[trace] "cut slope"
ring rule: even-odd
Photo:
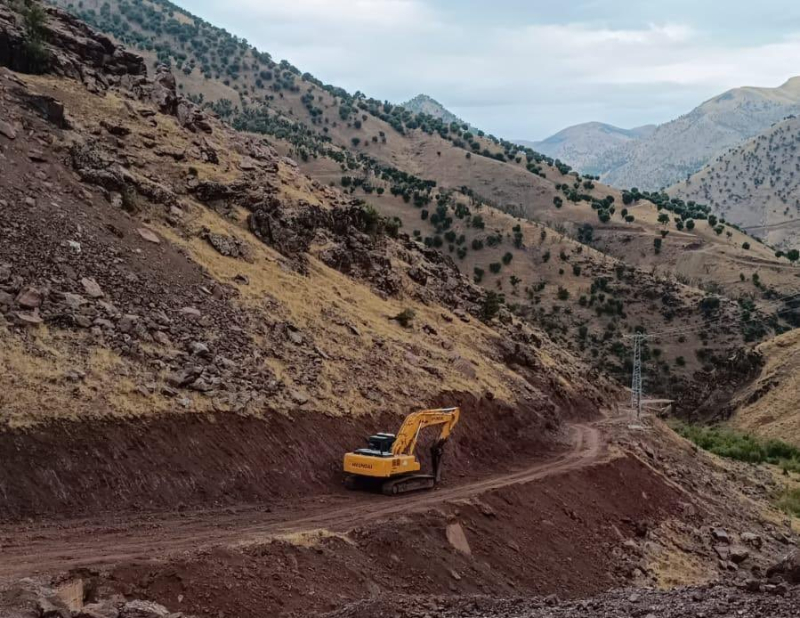
[[[593,334],[614,347],[620,377],[624,372],[629,349],[622,334],[638,327],[657,331],[667,319],[686,326],[704,318],[697,300],[706,294],[729,296],[772,294],[772,289],[788,290],[797,283],[788,262],[776,260],[771,250],[732,228],[701,223],[691,229],[682,223],[694,210],[671,202],[663,195],[649,197],[671,212],[664,223],[655,204],[641,197],[628,205],[623,193],[570,172],[570,167],[528,149],[475,131],[447,125],[440,120],[329,86],[285,63],[279,63],[168,3],[144,0],[140,9],[146,18],[139,19],[124,2],[112,2],[104,14],[89,15],[95,22],[125,40],[141,44],[130,32],[142,28],[162,42],[161,57],[183,67],[177,79],[196,100],[203,94],[209,107],[240,130],[266,134],[275,148],[295,159],[302,170],[321,183],[336,185],[357,195],[386,215],[400,218],[409,233],[419,228],[419,239],[452,252],[461,271],[471,278],[482,269],[481,284],[494,291],[509,292],[509,285],[518,289],[506,297],[519,316],[558,337],[565,336],[584,359],[594,364],[602,364],[603,354],[580,341],[582,327],[597,311],[592,295],[607,307],[607,293],[593,289],[621,261],[630,269],[626,277],[629,299],[643,308],[630,317],[614,303],[623,323]],[[671,371],[687,376],[719,355],[730,356],[724,349],[741,344],[740,337],[760,338],[778,324],[773,320],[756,330],[733,316],[752,318],[751,312],[741,312],[727,301],[723,313],[735,322],[733,332],[711,333],[711,351],[697,339],[682,352],[676,344],[657,373],[666,385],[672,378],[662,366],[674,361]],[[497,211],[538,224],[522,234],[529,249],[542,232],[553,238],[585,239],[589,229],[596,252],[587,252],[568,264],[571,255],[584,250],[572,240],[552,254],[544,241],[527,254],[535,261],[501,262],[517,235],[513,228],[521,224]],[[211,67],[211,76],[199,78],[190,58],[209,55],[193,43],[195,39],[220,45],[223,40],[235,46],[236,70]],[[485,227],[477,236],[470,231],[470,220],[484,208],[487,220],[503,221],[499,234],[506,240],[487,251],[473,248],[473,239],[487,247],[492,230]],[[465,240],[457,247],[444,236],[450,232],[440,223],[414,225],[414,219],[441,206]],[[167,30],[154,31],[153,22],[167,17],[170,10],[181,18],[188,41]],[[575,310],[579,320],[573,320],[571,306],[560,306],[559,287],[565,288],[576,305],[584,295],[588,306]],[[219,88],[238,89],[234,99],[218,99]],[[677,306],[645,307],[659,297]],[[252,87],[262,70],[270,74],[260,87]],[[750,283],[752,272],[757,270],[762,290]],[[124,32],[114,20],[116,15],[133,29]],[[537,275],[539,267],[553,256],[542,278]],[[544,295],[534,291],[541,284],[550,285]],[[466,225],[455,223],[460,208]],[[536,305],[549,295],[547,306]],[[662,392],[675,396],[675,387]]]

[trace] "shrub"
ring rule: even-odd
[[[800,449],[784,442],[777,440],[762,440],[751,435],[726,428],[716,427],[704,427],[677,422],[673,424],[673,429],[678,433],[696,444],[703,449],[723,457],[751,463],[767,463],[780,466],[786,470],[800,472]]]
[[[416,314],[414,310],[409,308],[407,308],[402,311],[390,319],[397,321],[403,328],[408,328],[414,320]]]
[[[497,262],[496,262],[489,264],[489,268],[492,273],[495,274],[499,273],[502,267],[501,263]]]
[[[513,257],[513,256],[510,252],[506,252],[502,258],[502,260],[503,264],[507,265],[512,261]]]
[[[40,73],[45,71],[49,62],[49,54],[44,45],[45,25],[47,18],[45,11],[38,2],[29,2],[23,12],[23,19],[26,35],[24,46],[26,56],[29,64],[28,68],[33,73]]]
[[[559,287],[557,293],[557,295],[558,299],[564,301],[568,300],[569,296],[570,295],[568,290],[560,286]]]
[[[482,305],[481,316],[484,321],[488,321],[495,317],[504,301],[504,297],[493,291],[488,291]]]
[[[777,506],[787,514],[800,517],[800,489],[788,489],[788,487],[781,497],[777,500]]]

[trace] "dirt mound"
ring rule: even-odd
[[[330,610],[360,599],[397,593],[463,595],[490,593],[502,596],[519,594],[557,594],[564,598],[590,594],[633,580],[636,559],[625,544],[641,542],[648,529],[682,513],[677,492],[636,459],[624,458],[584,471],[548,478],[538,483],[504,488],[480,496],[445,502],[436,509],[334,531],[318,530],[248,543],[239,548],[219,548],[163,562],[121,565],[97,580],[98,588],[156,601],[175,611],[183,611],[201,616],[306,615],[313,610]],[[466,544],[452,544],[453,529],[457,529]],[[639,488],[649,487],[645,500]]]

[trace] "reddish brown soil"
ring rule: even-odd
[[[649,526],[680,514],[680,494],[636,458],[626,457],[585,469],[548,477],[536,483],[509,485],[483,494],[479,499],[460,494],[446,499],[447,491],[438,494],[439,505],[420,512],[414,503],[407,515],[371,521],[358,520],[363,504],[353,509],[348,539],[330,538],[311,548],[275,541],[238,549],[219,547],[164,561],[136,562],[120,565],[107,577],[95,578],[101,588],[158,601],[171,609],[203,616],[305,616],[314,611],[328,611],[352,602],[389,593],[462,595],[475,593],[503,596],[556,593],[563,598],[596,593],[625,582],[631,569],[619,549],[625,540],[643,534]],[[462,525],[472,555],[457,551],[447,540],[446,527],[455,523]],[[648,487],[646,498],[640,488]]]
[[[605,458],[598,430],[587,426],[575,426],[573,433],[573,448],[562,455],[518,470],[465,483],[452,482],[433,491],[416,493],[399,499],[369,494],[350,493],[343,490],[315,497],[307,493],[303,499],[290,500],[280,505],[254,507],[214,509],[203,511],[154,514],[134,517],[124,513],[108,513],[83,520],[44,522],[0,527],[0,542],[5,560],[0,565],[0,579],[55,572],[71,568],[113,565],[124,560],[143,559],[222,545],[229,545],[273,535],[321,529],[344,531],[385,517],[429,509],[447,501],[468,499],[480,493],[592,465]]]
[[[327,493],[340,485],[342,453],[362,445],[366,436],[379,430],[394,430],[401,420],[387,415],[356,421],[299,413],[290,418],[273,413],[262,419],[231,414],[166,416],[154,419],[57,423],[29,430],[0,432],[0,485],[3,495],[0,518],[55,516],[67,517],[88,514],[261,503],[270,504],[277,500]],[[566,445],[567,438],[547,430],[533,409],[515,408],[500,402],[450,392],[441,397],[463,408],[462,420],[448,446],[445,465],[446,482],[457,482],[460,478],[510,469],[511,463],[545,457]],[[424,442],[418,450],[426,453]]]

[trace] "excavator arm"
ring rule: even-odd
[[[436,444],[442,446],[459,420],[460,410],[457,406],[453,408],[447,408],[426,410],[413,413],[406,418],[396,436],[392,449],[393,455],[413,455],[415,450],[420,431],[425,428],[433,426],[441,425],[440,434]]]

